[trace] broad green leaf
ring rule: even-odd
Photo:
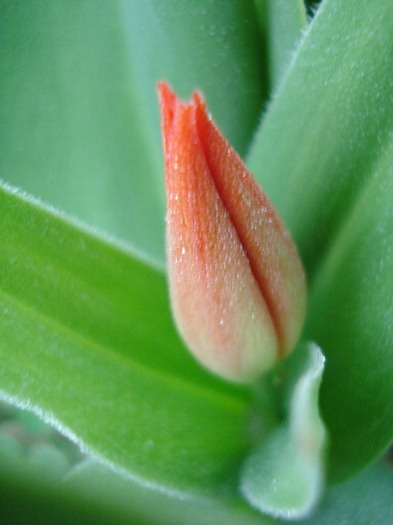
[[[326,374],[321,391],[322,414],[331,434],[331,479],[340,479],[358,470],[384,449],[393,438],[392,327],[392,219],[393,111],[392,71],[393,45],[391,26],[393,3],[382,0],[373,2],[326,0],[319,9],[294,59],[255,141],[250,157],[250,165],[281,212],[297,242],[311,282],[311,297],[306,335],[323,348],[327,359]]]
[[[359,469],[387,447],[393,438],[393,299],[393,140],[373,170],[373,176],[364,187],[345,224],[340,231],[315,279],[310,302],[310,313],[307,332],[318,338],[319,343],[329,349],[326,373],[321,391],[321,407],[329,425],[331,436],[331,476],[336,479],[344,478],[355,469]]]
[[[69,213],[120,238],[131,241],[133,245],[162,260],[164,243],[164,206],[162,196],[162,163],[160,150],[143,104],[127,39],[121,1],[86,0],[82,3],[59,0],[41,0],[35,3],[24,0],[6,0],[0,3],[0,68],[2,72],[0,87],[0,177]]]
[[[180,97],[188,98],[195,89],[201,89],[206,98],[209,109],[228,140],[242,154],[246,151],[258,121],[266,95],[267,85],[263,40],[259,30],[255,7],[253,0],[202,0],[197,2],[156,0],[141,2],[125,0],[124,4],[129,37],[138,75],[138,84],[146,107],[150,109],[150,115],[158,134],[158,118],[155,85],[158,80],[167,80]]]
[[[168,307],[166,284],[163,274],[110,241],[103,240],[6,188],[0,190],[0,219],[2,226],[2,242],[0,259],[0,397],[37,413],[45,420],[55,425],[80,445],[121,471],[171,492],[182,493],[214,492],[233,482],[232,475],[247,443],[248,391],[224,383],[204,372],[187,353],[174,331]]]
[[[318,411],[318,394],[324,366],[324,357],[316,345],[309,343],[299,348],[286,365],[291,376],[286,380],[291,387],[287,393],[288,412],[283,423],[275,428],[268,437],[259,443],[248,457],[242,469],[241,490],[252,506],[274,517],[295,520],[309,515],[320,498],[324,476],[323,458],[325,441],[325,430]]]
[[[267,44],[268,66],[270,85],[270,91],[275,91],[280,83],[289,64],[296,48],[301,39],[302,32],[305,28],[307,23],[306,10],[303,0],[255,0],[262,29],[266,36]]]
[[[393,4],[384,0],[377,0],[371,3],[366,0],[349,0],[343,5],[339,0],[326,0],[318,10],[282,84],[254,141],[248,160],[248,166],[258,178],[290,228],[311,277],[352,203],[356,200],[362,186],[372,174],[375,162],[391,138],[393,123],[391,77],[391,64],[393,56],[393,44],[390,21],[393,14]]]

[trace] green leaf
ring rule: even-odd
[[[392,92],[390,83],[393,48],[389,23],[393,12],[393,4],[384,0],[377,0],[371,4],[366,0],[350,0],[343,5],[339,0],[325,0],[319,9],[303,41],[254,141],[248,160],[248,166],[255,174],[291,229],[311,277],[348,209],[357,198],[363,184],[373,174],[373,166],[391,137],[393,114],[389,109],[392,103]]]
[[[175,334],[168,307],[166,283],[162,273],[111,242],[99,238],[8,189],[2,188],[0,192],[0,219],[3,231],[0,261],[0,397],[34,411],[92,453],[130,476],[177,493],[219,491],[233,480],[231,475],[246,445],[246,419],[249,395],[246,390],[229,385],[212,377],[194,362]]]
[[[164,202],[162,196],[162,161],[160,148],[142,102],[126,34],[121,0],[110,2],[86,0],[83,4],[58,0],[43,0],[33,3],[20,0],[7,0],[0,3],[0,64],[3,80],[0,87],[0,117],[3,124],[0,130],[0,177],[69,213],[122,239],[131,240],[132,244],[158,259],[163,261],[164,245]]]
[[[386,447],[393,437],[392,328],[392,227],[391,204],[393,196],[391,167],[393,162],[391,65],[393,58],[393,42],[391,35],[392,3],[380,0],[371,3],[366,0],[342,2],[326,0],[319,9],[300,47],[254,142],[249,164],[284,217],[296,240],[308,272],[311,296],[306,335],[323,347],[327,360],[326,374],[321,391],[322,414],[331,434],[331,479],[340,479],[353,473],[370,461]]]
[[[255,0],[262,29],[266,35],[269,73],[270,87],[270,91],[275,91],[283,77],[302,35],[302,31],[306,28],[307,20],[305,6],[303,0]]]
[[[242,492],[253,507],[277,518],[298,519],[308,515],[319,500],[324,479],[323,457],[325,441],[325,430],[318,411],[318,394],[324,366],[324,357],[316,345],[311,343],[301,346],[286,365],[291,376],[287,380],[291,387],[286,396],[288,405],[286,419],[283,423],[274,429],[269,436],[258,444],[248,457],[242,469],[241,486]]]
[[[307,333],[317,338],[320,344],[329,349],[326,373],[321,391],[321,406],[332,436],[330,469],[332,478],[341,479],[358,469],[384,451],[393,438],[393,299],[393,139],[373,169],[373,176],[363,190],[346,221],[337,236],[315,280],[310,300],[310,311]]]

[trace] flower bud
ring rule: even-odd
[[[198,92],[194,93],[190,102],[186,103],[177,98],[166,83],[159,83],[158,90],[160,98],[167,201],[167,250],[170,296],[174,318],[181,336],[195,357],[210,370],[225,378],[240,382],[252,381],[273,366],[277,359],[288,355],[297,343],[305,317],[306,291],[304,272],[294,244],[280,216],[246,168],[242,160],[224,138],[207,111],[202,95]]]

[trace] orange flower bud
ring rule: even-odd
[[[272,367],[278,358],[288,355],[297,343],[305,317],[306,289],[304,273],[294,244],[288,231],[277,212],[246,168],[242,160],[224,138],[207,111],[202,95],[196,91],[188,104],[179,100],[166,83],[160,83],[158,87],[161,109],[167,204],[167,249],[170,295],[174,318],[182,337],[192,352],[207,368],[228,379],[241,382],[251,381]]]

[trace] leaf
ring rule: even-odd
[[[0,101],[0,113],[3,124],[0,131],[0,169],[1,177],[59,208],[122,239],[131,240],[133,245],[162,261],[164,250],[164,203],[160,187],[162,167],[161,152],[141,99],[133,61],[130,55],[120,0],[108,3],[88,0],[80,4],[58,0],[45,0],[33,4],[19,0],[0,4],[0,66],[3,73]]]
[[[248,160],[248,166],[255,174],[291,229],[311,277],[351,205],[355,202],[364,182],[371,176],[374,163],[391,137],[393,114],[389,110],[392,100],[392,93],[389,81],[391,73],[392,43],[389,23],[393,8],[392,4],[383,0],[372,2],[351,0],[343,5],[337,0],[325,0],[319,9],[303,41],[254,141]]]
[[[286,365],[293,376],[287,380],[292,386],[287,395],[288,409],[287,419],[272,431],[270,435],[256,446],[243,465],[241,480],[241,490],[252,506],[276,518],[297,519],[308,516],[320,498],[324,477],[323,456],[325,441],[325,429],[318,412],[318,393],[324,366],[324,357],[316,345],[310,343],[298,349]]]
[[[231,475],[246,445],[246,419],[249,395],[247,391],[212,378],[194,362],[183,347],[174,331],[168,308],[166,282],[162,273],[110,241],[101,239],[30,200],[4,187],[0,190],[0,219],[3,231],[0,261],[0,397],[37,413],[80,445],[113,467],[172,493],[193,493],[223,490],[223,486],[231,483]]]
[[[321,392],[322,414],[331,434],[331,479],[338,480],[350,475],[369,462],[387,446],[393,437],[392,387],[392,308],[391,304],[392,274],[391,238],[392,232],[391,201],[393,197],[391,167],[393,160],[391,67],[393,55],[390,21],[393,15],[393,4],[382,0],[371,3],[366,0],[343,2],[326,0],[320,7],[296,55],[254,143],[249,164],[262,182],[265,190],[281,212],[296,240],[308,272],[311,296],[306,335],[323,347],[327,360],[326,375]]]
[[[303,0],[255,0],[262,29],[266,34],[267,42],[267,49],[269,69],[270,91],[275,91],[284,75],[290,62],[292,56],[302,36],[302,32],[306,27],[307,22],[305,6]]]
[[[342,479],[369,462],[386,449],[393,437],[393,304],[392,300],[393,278],[393,140],[374,168],[374,172],[337,236],[315,280],[310,300],[310,313],[307,332],[329,349],[327,368],[321,392],[321,406],[332,436],[331,451],[331,478]]]

